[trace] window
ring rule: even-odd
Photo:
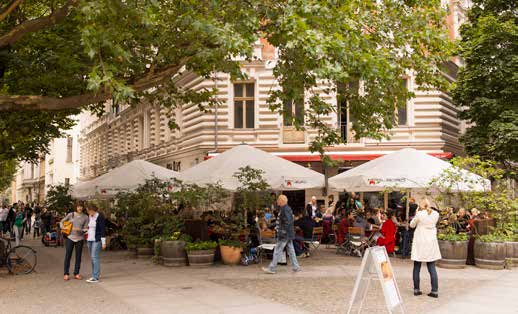
[[[352,136],[351,131],[351,127],[355,120],[351,113],[349,99],[358,95],[359,93],[359,82],[358,80],[347,83],[341,83],[337,84],[338,100],[337,98],[338,109],[337,107],[338,117],[338,122],[342,139],[347,142],[350,136]]]
[[[181,161],[179,161],[175,162],[177,161],[173,162],[173,168],[172,170],[179,172],[181,171]]]
[[[234,128],[255,128],[255,88],[254,83],[234,83]]]
[[[115,116],[118,116],[120,113],[120,106],[118,102],[114,99],[112,99],[112,104],[111,108],[112,112]]]
[[[70,178],[65,178],[65,185],[68,185],[66,186],[70,185]]]
[[[407,125],[407,106],[406,104],[402,107],[398,107],[395,113],[395,124],[399,126],[402,126]],[[408,89],[408,81],[407,79],[403,79],[402,78],[401,83],[403,85],[404,89]]]
[[[169,163],[167,163],[166,166],[167,169],[172,170],[173,170],[173,164]]]
[[[66,162],[72,162],[72,154],[73,142],[73,138],[69,136],[67,138],[67,155]]]
[[[304,104],[302,100],[299,104],[293,100],[284,103],[283,110],[285,114],[284,115],[284,123],[283,121],[284,126],[293,126],[295,120],[296,121],[301,125],[304,125]]]

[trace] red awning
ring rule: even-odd
[[[369,161],[375,159],[379,157],[384,156],[384,154],[373,153],[369,154],[335,154],[331,153],[326,155],[333,160],[356,161]],[[320,155],[306,155],[302,154],[298,155],[278,155],[274,153],[276,156],[295,162],[317,162],[321,161]],[[450,159],[453,157],[453,153],[449,152],[445,152],[441,153],[429,153],[429,155],[442,159]],[[208,159],[215,156],[208,156],[204,159]]]
[[[384,156],[384,154],[327,154],[333,160],[358,161],[369,161],[375,159],[379,157]],[[298,162],[316,162],[321,161],[320,155],[280,155],[278,156],[291,161]],[[453,157],[453,154],[450,152],[443,153],[430,153],[430,155],[441,159],[449,159]]]

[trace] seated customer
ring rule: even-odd
[[[314,221],[309,217],[305,211],[301,213],[300,213],[295,217],[296,219],[294,223],[294,226],[300,228],[302,232],[303,238],[307,239],[311,239],[313,234],[313,229],[315,225]]]
[[[354,221],[354,215],[352,211],[348,211],[344,217],[343,217],[338,225],[337,232],[337,244],[341,244],[345,242],[345,239],[349,231],[349,227],[352,226],[352,222]]]
[[[392,219],[393,215],[393,211],[388,211],[382,215],[384,220],[385,220],[382,225],[380,230],[381,236],[377,240],[377,246],[386,246],[387,253],[393,253],[395,248],[396,238],[395,239],[397,229],[396,225]]]
[[[323,243],[329,243],[329,237],[333,232],[332,228],[334,220],[334,217],[332,213],[333,212],[333,208],[328,208],[325,213],[322,220],[323,234]]]

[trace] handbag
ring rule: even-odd
[[[72,230],[73,224],[71,221],[64,221],[62,225],[63,225],[63,228],[61,229],[61,233],[66,236],[69,236]],[[74,215],[71,217],[74,218]]]

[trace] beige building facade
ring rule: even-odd
[[[178,82],[191,89],[217,88],[220,104],[208,113],[201,112],[195,105],[186,105],[176,110],[175,119],[179,126],[179,130],[169,130],[167,113],[158,106],[142,104],[136,107],[111,108],[110,112],[99,119],[84,119],[80,137],[81,157],[81,177],[87,179],[95,177],[114,167],[134,159],[144,159],[178,171],[191,167],[208,156],[218,153],[241,143],[246,143],[271,152],[293,161],[304,163],[318,163],[320,157],[308,151],[308,145],[316,137],[316,130],[298,131],[283,121],[283,117],[268,108],[267,99],[270,91],[278,87],[272,72],[273,60],[264,60],[242,67],[250,79],[243,82],[233,82],[227,75],[218,73],[213,80],[205,80],[187,72]],[[334,160],[343,160],[345,165],[372,159],[380,155],[406,147],[413,147],[443,157],[447,157],[463,152],[458,140],[464,125],[457,117],[458,110],[452,105],[450,96],[442,91],[423,92],[416,85],[410,75],[405,81],[407,87],[417,95],[405,107],[397,110],[399,125],[390,132],[390,139],[381,141],[365,138],[355,140],[350,127],[353,123],[345,110],[340,110],[340,105],[335,95],[325,95],[325,99],[343,113],[326,116],[323,120],[338,131],[346,141],[346,144],[328,148],[328,153]],[[454,72],[456,67],[452,62],[451,67]]]
[[[215,73],[211,79],[201,78],[191,73],[185,73],[177,79],[177,85],[196,90],[217,88],[219,104],[206,113],[200,111],[196,105],[185,105],[175,111],[174,116],[179,128],[175,130],[169,130],[167,112],[158,105],[140,104],[135,107],[106,105],[108,113],[100,118],[84,115],[81,119],[80,147],[81,151],[80,168],[80,180],[87,180],[100,175],[115,167],[134,159],[144,159],[177,171],[182,171],[210,157],[242,143],[249,144],[319,171],[323,171],[319,156],[308,151],[309,144],[317,134],[317,130],[298,131],[284,121],[282,116],[270,110],[267,101],[270,91],[280,88],[272,72],[276,59],[276,49],[263,40],[256,44],[254,53],[257,60],[242,66],[248,77],[246,81],[232,81],[225,73]],[[331,175],[382,155],[407,147],[412,147],[442,158],[449,158],[463,152],[458,137],[464,132],[465,123],[457,118],[458,110],[452,103],[450,95],[441,91],[422,91],[416,84],[413,76],[410,72],[404,81],[407,88],[416,94],[405,107],[396,110],[398,125],[390,131],[390,139],[380,141],[367,138],[356,140],[351,130],[353,123],[345,104],[338,101],[336,95],[324,93],[325,86],[315,90],[337,109],[335,113],[321,118],[330,126],[338,131],[347,143],[326,149],[331,158],[340,162],[340,166],[328,171]],[[451,38],[458,38],[458,26],[463,20],[465,10],[462,6],[463,11],[454,10],[448,20]],[[444,75],[453,82],[459,60],[454,60],[447,65],[448,71]],[[448,4],[458,7],[460,2],[450,0]],[[294,115],[301,114],[294,108],[287,108],[292,110]]]

